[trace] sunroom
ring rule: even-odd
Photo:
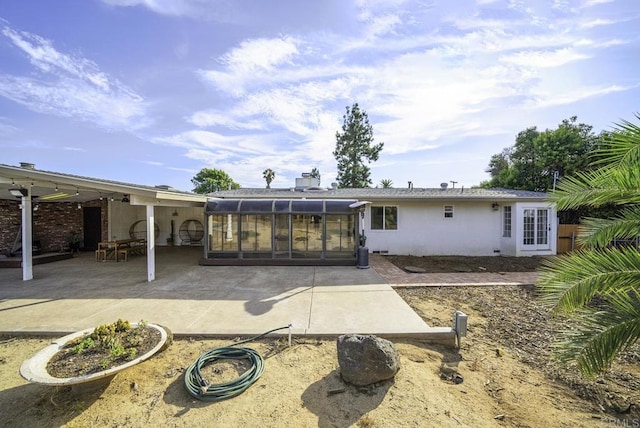
[[[355,265],[359,226],[358,210],[351,207],[358,201],[353,200],[288,199],[220,199],[208,201],[205,210],[205,258],[200,261],[204,265]]]

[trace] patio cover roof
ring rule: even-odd
[[[205,208],[205,213],[209,215],[218,214],[299,214],[353,214],[355,209],[350,206],[357,200],[333,200],[311,199],[222,199],[208,202]]]
[[[32,164],[24,163],[20,166],[13,166],[0,164],[0,199],[16,200],[9,192],[10,188],[21,187],[28,190],[31,197],[41,202],[82,202],[99,199],[99,197],[121,199],[127,194],[132,205],[182,206],[204,206],[207,196],[177,190],[165,185],[153,186],[148,186],[94,178],[41,170],[36,169]]]

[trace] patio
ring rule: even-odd
[[[431,328],[406,304],[374,269],[357,269],[353,267],[302,266],[292,267],[260,266],[199,266],[198,261],[203,255],[203,247],[160,247],[156,249],[157,275],[155,282],[147,282],[146,257],[133,257],[126,263],[95,262],[94,253],[82,253],[69,260],[34,266],[34,280],[22,281],[21,269],[2,269],[0,277],[0,334],[45,334],[58,335],[92,327],[121,318],[133,321],[143,320],[168,326],[176,335],[226,336],[249,335],[291,324],[295,335],[334,336],[346,333],[376,334],[384,336],[414,336],[433,341],[452,343],[453,335],[450,327]]]

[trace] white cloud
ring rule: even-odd
[[[2,31],[3,35],[26,54],[30,61],[41,73],[35,77],[14,76],[7,74],[0,74],[0,95],[19,103],[36,112],[74,118],[95,123],[105,128],[138,128],[148,124],[148,120],[144,118],[146,106],[142,98],[129,88],[99,70],[96,64],[84,58],[63,54],[54,48],[52,42],[41,37],[27,32],[19,32],[5,26]]]
[[[214,70],[200,70],[200,74],[206,81],[210,81],[219,89],[237,96],[242,95],[245,91],[245,86],[250,82],[257,83],[269,78],[275,71],[275,67],[290,63],[291,58],[298,54],[298,41],[290,37],[273,39],[255,39],[243,41],[240,45],[218,59],[218,61],[225,69],[224,71]]]
[[[239,11],[234,2],[223,0],[118,0],[101,0],[106,4],[116,7],[144,7],[155,13],[170,16],[183,16],[198,19],[211,19],[223,22],[234,22]]]
[[[55,49],[50,41],[36,35],[25,32],[18,32],[6,26],[1,32],[17,47],[23,50],[28,56],[32,64],[45,72],[49,72],[59,74],[67,74],[88,81],[103,90],[109,90],[109,80],[105,74],[99,71],[96,64],[86,59],[82,58],[74,57],[60,53]]]
[[[612,93],[626,91],[633,88],[616,85],[607,85],[609,86],[583,87],[573,88],[563,91],[558,90],[551,92],[539,90],[540,91],[532,91],[534,96],[528,104],[532,107],[539,108],[546,108],[559,105],[572,104],[584,99],[606,95]]]
[[[280,39],[256,39],[244,41],[236,48],[227,54],[221,57],[220,61],[234,71],[242,73],[252,73],[258,71],[266,71],[273,70],[274,66],[287,62],[290,58],[298,53],[297,41],[290,37],[285,37]]]
[[[190,123],[202,128],[207,127],[224,127],[228,129],[235,130],[243,129],[246,130],[258,130],[265,129],[264,123],[258,120],[235,120],[230,112],[225,112],[214,110],[207,110],[193,113],[187,120]]]
[[[498,61],[513,64],[519,66],[523,66],[533,68],[541,68],[558,67],[572,62],[590,58],[592,56],[577,52],[571,48],[564,48],[550,51],[521,51],[513,54],[501,56]]]
[[[0,95],[24,105],[34,111],[41,113],[74,118],[85,121],[89,121],[106,128],[133,129],[147,125],[143,118],[145,110],[142,100],[129,94],[106,94],[101,92],[81,81],[63,80],[51,83],[25,77],[17,77],[5,75],[0,75]]]
[[[586,8],[592,7],[597,5],[611,3],[615,1],[616,0],[584,0],[581,6],[581,7]]]
[[[595,18],[590,20],[579,23],[582,28],[592,28],[600,26],[605,26],[615,24],[615,21],[607,19],[599,18]]]
[[[87,150],[83,148],[79,147],[64,146],[66,147],[61,148],[66,151],[81,152],[86,152]]]

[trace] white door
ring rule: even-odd
[[[523,247],[529,250],[546,250],[550,249],[549,235],[550,231],[549,216],[550,218],[550,210],[546,208],[528,208],[523,210]]]

